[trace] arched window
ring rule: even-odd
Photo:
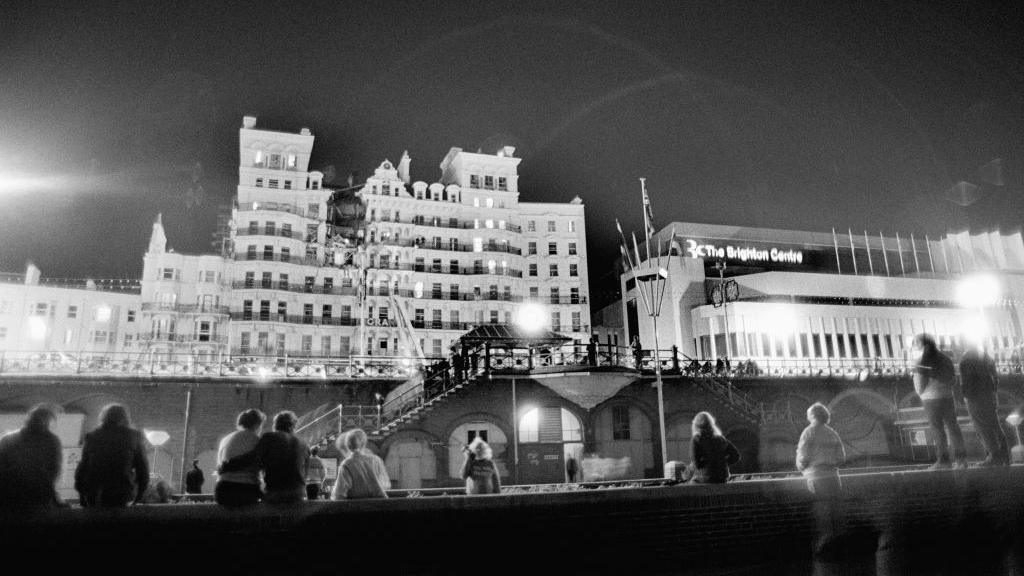
[[[521,418],[519,424],[519,443],[552,443],[581,442],[583,438],[581,422],[574,414],[565,408],[553,407],[543,407],[529,410]]]

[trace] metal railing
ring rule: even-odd
[[[253,281],[232,281],[231,285],[233,289],[260,289],[279,290],[300,293],[355,296],[358,289],[354,286],[335,285],[330,286],[320,285],[306,284],[298,282],[266,281],[253,279]]]
[[[229,312],[229,307],[224,305],[218,306],[202,304],[170,304],[155,302],[144,302],[141,306],[141,311],[170,311],[184,313],[190,313],[227,315]]]
[[[313,214],[305,209],[292,204],[268,202],[258,202],[256,203],[240,203],[237,207],[237,211],[270,211],[279,212],[297,215],[304,218],[321,219],[320,213]]]
[[[283,237],[298,240],[302,240],[306,237],[306,233],[295,230],[277,227],[271,228],[264,227],[250,228],[236,228],[235,231],[236,236],[255,236],[260,235],[264,236]]]
[[[360,319],[353,317],[336,317],[305,315],[294,315],[271,313],[265,313],[257,311],[249,312],[242,311],[242,312],[235,311],[230,314],[231,320],[238,321],[251,321],[280,322],[294,324],[302,324],[318,326],[356,326],[360,325]]]

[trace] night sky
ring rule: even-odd
[[[592,289],[617,251],[614,216],[628,229],[643,230],[637,177],[646,176],[658,227],[672,220],[817,230],[832,228],[938,235],[950,229],[1018,228],[1024,213],[1024,33],[1024,24],[1013,3],[967,3],[955,8],[915,2],[673,2],[323,2],[228,3],[218,2],[5,2],[0,15],[0,271],[17,272],[33,259],[48,277],[138,277],[152,219],[162,211],[170,245],[182,253],[208,252],[217,206],[229,204],[237,182],[237,130],[245,113],[259,116],[259,126],[291,131],[307,126],[318,136],[311,167],[336,175],[337,187],[355,170],[365,177],[383,160],[410,151],[414,180],[437,181],[440,161],[451,146],[491,152],[504,143],[518,146],[521,200],[564,202],[579,194],[586,203]]]

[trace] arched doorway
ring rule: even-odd
[[[603,468],[601,476],[606,480],[660,476],[663,471],[654,469],[654,445],[653,432],[650,418],[637,406],[626,403],[615,403],[603,407],[595,416],[596,457],[601,459]]]
[[[731,473],[749,473],[758,472],[760,468],[759,456],[760,452],[760,444],[758,435],[750,430],[743,428],[739,428],[730,431],[724,435],[736,447],[741,456],[740,462],[730,468]]]
[[[385,464],[392,483],[392,488],[401,489],[418,489],[424,487],[424,482],[433,483],[436,479],[436,458],[430,439],[413,432],[409,432],[389,443]]]
[[[834,428],[842,439],[847,453],[847,466],[863,465],[868,466],[892,463],[896,459],[893,455],[896,440],[893,435],[896,410],[890,399],[876,392],[866,389],[850,389],[839,394],[830,402],[829,409],[831,413],[830,426]]]
[[[537,483],[559,483],[567,481],[565,462],[572,457],[582,467],[583,462],[582,425],[580,419],[569,410],[559,407],[541,407],[528,410],[520,417],[518,434],[519,448],[519,475],[518,482],[526,484]]]

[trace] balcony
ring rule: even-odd
[[[520,270],[507,268],[504,270],[497,266],[494,272],[489,272],[485,266],[479,268],[471,266],[459,267],[443,266],[436,268],[431,265],[409,264],[401,264],[384,267],[369,266],[370,269],[385,270],[399,270],[439,274],[462,275],[489,275],[504,276],[516,278],[522,278],[524,273]]]
[[[572,305],[587,304],[587,295],[573,296],[569,296],[549,296],[546,300],[548,304],[563,305]]]
[[[309,258],[292,255],[286,256],[279,253],[251,252],[236,253],[235,260],[240,261],[271,261],[313,266],[320,266],[321,262],[316,258]]]
[[[449,291],[436,292],[430,291],[424,291],[421,296],[416,297],[414,291],[409,289],[389,290],[380,290],[372,287],[367,290],[367,296],[386,296],[393,295],[401,297],[419,299],[445,300],[450,301],[492,301],[521,302],[525,299],[520,295],[497,293],[482,293],[478,294],[469,292],[465,292],[453,293]]]
[[[204,314],[227,315],[229,312],[229,306],[216,306],[204,304],[170,304],[155,302],[143,302],[140,309],[145,312],[162,311],[195,314]]]
[[[159,333],[137,334],[136,341],[148,344],[155,343],[208,343],[222,345],[227,344],[228,338],[223,335],[195,334]]]
[[[477,227],[473,221],[457,221],[453,223],[448,218],[439,219],[414,218],[403,220],[380,220],[380,222],[392,222],[437,228],[458,229],[502,230],[517,233],[521,233],[521,226],[510,224],[506,224],[504,228],[492,227],[493,228]]]
[[[237,228],[235,232],[237,236],[254,236],[258,235],[265,236],[281,237],[299,240],[303,240],[305,236],[304,233],[294,230],[288,230],[280,228],[271,228],[262,227],[258,228]]]
[[[230,313],[231,320],[238,321],[267,322],[273,322],[322,326],[357,326],[361,323],[358,318],[346,317],[333,317],[298,315],[287,315],[272,313],[236,311]]]
[[[370,243],[379,245],[405,247],[415,247],[420,249],[466,253],[482,253],[489,252],[506,253],[516,255],[522,255],[522,249],[505,244],[493,243],[488,243],[483,245],[480,251],[475,250],[471,243],[465,244],[461,243],[455,246],[448,243],[443,242],[439,244],[429,243],[424,240],[412,240],[406,239],[396,240],[390,239],[378,239]]]
[[[305,218],[314,219],[318,220],[322,218],[319,213],[315,214],[311,213],[305,209],[294,205],[285,203],[263,202],[255,203],[240,203],[237,207],[237,211],[267,211],[293,214]]]
[[[465,332],[473,328],[475,324],[466,322],[429,321],[423,320],[415,320],[411,322],[413,328],[418,329],[452,330],[456,330]]]
[[[294,283],[275,281],[270,283],[255,280],[251,282],[243,281],[233,281],[231,285],[233,289],[250,289],[279,290],[300,293],[305,293],[331,295],[354,296],[357,294],[357,288],[353,286],[336,286],[310,285],[299,283]]]

